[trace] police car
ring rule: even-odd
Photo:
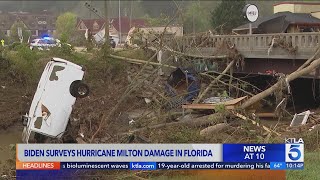
[[[47,50],[51,47],[54,47],[58,45],[57,41],[53,38],[49,38],[50,37],[46,38],[41,38],[32,40],[32,42],[30,44],[30,48],[31,50],[35,49],[42,50]]]
[[[59,39],[55,39],[51,37],[45,37],[41,38],[32,40],[32,42],[30,44],[30,49],[32,50],[36,49],[41,50],[48,50],[53,47],[61,47],[61,43]],[[66,43],[66,45],[67,45],[71,47],[71,45]]]

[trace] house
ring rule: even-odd
[[[0,16],[0,31],[7,36],[10,36],[10,30],[12,26],[16,20],[16,17],[11,15],[7,13],[1,13]]]
[[[281,2],[273,5],[274,11],[274,13],[282,12],[286,12],[286,11],[294,13],[310,13],[315,12],[320,10],[320,4],[319,2],[315,2],[309,1],[311,2]]]
[[[311,15],[316,18],[320,19],[320,11],[314,11],[316,12],[312,12]]]
[[[124,42],[126,39],[129,32],[132,27],[139,28],[144,27],[145,25],[145,20],[141,19],[131,19],[131,20],[127,17],[121,17],[119,18],[112,18],[110,22],[110,27],[109,32],[110,36],[115,36],[120,35],[120,31],[121,33],[121,42]]]
[[[88,30],[93,35],[94,35],[99,32],[103,27],[104,29],[105,20],[101,19],[78,19],[77,26],[76,24],[76,29],[81,32],[85,33],[88,28]]]
[[[183,36],[183,26],[175,25],[171,25],[173,26],[164,27],[166,26],[154,27],[144,27],[139,29],[146,33],[152,32],[157,34],[161,34],[165,29],[165,35],[172,35],[177,37],[182,36]]]
[[[112,37],[116,37],[113,39],[118,39],[120,35],[120,31],[121,33],[121,37],[122,41],[120,42],[124,42],[126,38],[131,27],[144,27],[145,23],[145,21],[141,19],[131,19],[131,20],[127,17],[122,17],[118,18],[111,18],[109,24],[109,35]],[[104,35],[104,31],[105,21],[102,19],[79,19],[76,27],[78,31],[83,31],[81,32],[85,33],[87,29],[93,36],[99,33]]]
[[[320,32],[320,12],[312,11],[315,10],[312,6],[320,7],[320,3],[296,3],[292,2],[288,3],[284,3],[274,4],[274,14],[268,17],[258,18],[257,22],[252,23],[252,33],[255,34],[280,33],[285,33],[306,32]],[[249,23],[243,25],[233,29],[233,32],[237,34],[249,34]]]
[[[44,12],[35,13],[23,12],[16,12],[0,13],[0,29],[5,35],[10,36],[10,30],[14,23],[19,21],[23,23],[27,30],[29,30],[31,33],[32,38],[34,38],[49,34],[53,34],[55,30],[55,25],[56,17],[54,16],[50,13],[46,11],[42,11]]]

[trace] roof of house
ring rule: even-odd
[[[268,17],[262,18],[258,18],[258,20],[257,21],[252,23],[252,28],[255,29],[262,26],[263,25],[269,24],[273,24],[277,23],[277,27],[273,27],[276,28],[281,29],[282,31],[287,29],[288,25],[292,24],[305,25],[320,25],[320,19],[313,17],[311,14],[307,13],[302,13],[282,12],[278,12]],[[234,31],[245,30],[249,29],[249,23],[248,23],[233,29]]]
[[[77,27],[78,25],[79,27],[79,23],[83,22],[86,27],[91,30],[95,29],[93,27],[93,26],[95,22],[99,25],[99,29],[97,30],[99,30],[104,26],[105,22],[105,20],[101,19],[79,19]]]
[[[130,19],[127,17],[120,17],[120,19],[118,18],[113,18],[111,19],[111,23],[118,32],[120,29],[119,23],[120,25],[121,22],[121,33],[128,33],[132,26],[133,27],[144,27],[145,25],[145,20],[141,19],[131,19],[131,27],[130,24]],[[120,23],[119,22],[120,20]]]
[[[9,30],[15,22],[20,20],[31,30],[38,30],[43,28],[44,26],[45,25],[40,25],[39,26],[37,17],[46,17],[46,20],[45,29],[49,29],[50,30],[55,29],[55,18],[51,16],[42,15],[38,15],[27,13],[1,13],[0,16],[0,29],[3,30]]]
[[[55,29],[55,18],[50,16],[44,16],[38,15],[40,16],[28,15],[19,15],[17,18],[21,20],[30,30],[36,30],[47,29],[51,30]],[[38,19],[35,17],[45,17],[46,19],[46,24],[38,24]]]
[[[121,23],[121,33],[128,33],[132,26],[133,27],[144,27],[145,25],[145,20],[141,19],[131,19],[131,27],[130,24],[130,19],[127,17],[120,17],[120,19],[118,18],[111,18],[110,23],[118,32],[120,29],[119,23],[120,25]],[[100,19],[78,19],[77,27],[79,26],[82,21],[86,27],[91,30],[93,30],[93,26],[94,22],[97,22],[100,28],[99,30],[104,27],[105,21],[106,20]]]
[[[276,3],[272,6],[275,6],[283,4],[292,4],[307,5],[320,5],[320,3],[319,2],[315,2],[309,1],[311,2],[282,2]]]
[[[16,19],[15,17],[9,14],[1,14],[0,17],[0,29],[3,30],[9,30],[12,26],[14,23]]]

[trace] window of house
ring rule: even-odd
[[[45,17],[39,17],[37,18],[38,24],[43,25],[47,24],[47,21]]]

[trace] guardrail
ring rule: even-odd
[[[216,35],[209,37],[203,37],[185,36],[181,39],[184,46],[192,45],[190,47],[201,45],[198,47],[215,47],[223,41],[228,41],[235,44],[238,48],[242,49],[263,48],[270,47],[273,38],[281,39],[290,44],[294,47],[314,48],[315,46],[319,45],[320,37],[320,32],[307,32],[303,33],[290,33],[268,34],[264,34],[242,35]]]
[[[264,52],[263,56],[268,56],[267,51],[272,44],[272,40],[274,39],[276,43],[274,44],[279,46],[280,43],[288,49],[283,50],[296,49],[297,57],[304,58],[310,56],[315,50],[319,46],[320,36],[320,32],[307,32],[303,33],[289,33],[267,34],[239,35],[216,35],[208,37],[194,36],[184,36],[179,38],[171,39],[166,39],[167,42],[170,42],[171,46],[175,49],[177,49],[177,44],[181,49],[190,48],[195,48],[193,47],[203,48],[211,48],[214,52],[215,48],[219,48],[223,42],[228,42],[230,46],[234,44],[237,49],[243,54],[252,58],[256,56],[254,54]],[[288,54],[284,54],[282,51],[281,56],[288,56]],[[275,56],[276,58],[280,56]],[[261,58],[261,55],[258,56]]]

